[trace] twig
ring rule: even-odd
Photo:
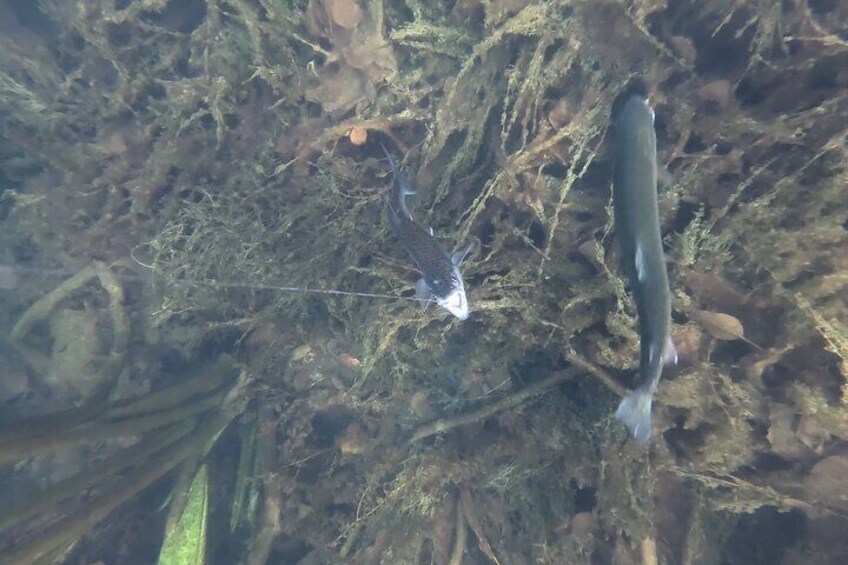
[[[264,565],[267,561],[273,547],[273,542],[281,531],[282,527],[280,518],[283,496],[283,485],[276,471],[277,463],[276,422],[273,407],[269,404],[264,402],[259,405],[258,412],[257,453],[259,458],[260,474],[262,478],[262,490],[264,494],[263,511],[258,528],[254,528],[254,534],[250,542],[246,561],[250,565]]]
[[[440,419],[430,423],[422,425],[413,435],[408,443],[414,443],[431,436],[447,432],[457,427],[481,421],[500,411],[517,406],[542,393],[556,385],[573,377],[577,372],[573,369],[568,369],[551,374],[546,378],[492,404],[471,412],[447,418]]]
[[[566,359],[571,363],[587,371],[597,378],[613,392],[620,397],[624,397],[628,395],[628,391],[611,377],[608,373],[596,365],[587,360],[571,348],[566,353]]]
[[[455,541],[453,551],[450,558],[449,565],[462,565],[464,551],[467,543],[467,536],[466,519],[463,512],[461,510],[461,502],[460,504],[460,510],[457,514],[456,519]]]
[[[469,490],[464,486],[461,491],[460,502],[461,513],[464,517],[468,525],[474,532],[478,541],[478,545],[483,553],[496,565],[501,565],[485,535],[482,524],[478,516]]]
[[[656,541],[654,537],[649,536],[643,540],[640,546],[642,561],[642,565],[658,565]]]
[[[124,367],[126,352],[129,343],[131,331],[129,317],[124,307],[125,297],[122,285],[108,267],[100,261],[94,261],[93,266],[100,283],[110,299],[108,309],[112,324],[112,337],[110,351],[106,358],[106,363],[98,372],[100,377],[99,381],[84,401],[84,405],[101,404],[107,400]]]
[[[97,274],[94,267],[90,266],[83,269],[62,283],[31,305],[18,320],[13,327],[10,337],[14,341],[18,341],[27,334],[35,323],[48,317],[58,303],[83,286]]]

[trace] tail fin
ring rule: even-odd
[[[616,412],[616,418],[627,426],[635,440],[640,443],[647,443],[651,436],[651,414],[653,390],[648,382],[622,400]]]

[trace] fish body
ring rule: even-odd
[[[628,427],[636,440],[645,443],[651,438],[651,403],[665,364],[676,363],[676,352],[670,338],[671,318],[671,295],[662,244],[657,199],[657,171],[656,138],[654,127],[654,112],[643,97],[634,94],[623,105],[615,120],[615,163],[613,183],[613,199],[616,235],[620,245],[623,267],[628,277],[637,308],[640,339],[640,386],[622,401],[615,416]]]
[[[386,213],[391,230],[401,241],[423,275],[416,284],[416,295],[425,309],[433,301],[450,312],[462,321],[468,317],[469,309],[464,287],[464,281],[459,268],[460,262],[464,259],[470,248],[449,256],[438,243],[431,229],[427,230],[415,222],[406,204],[406,197],[415,193],[408,179],[389,152],[383,147],[390,164],[393,176],[392,186],[386,201]]]

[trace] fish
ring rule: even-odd
[[[410,182],[386,147],[380,144],[389,162],[392,174],[392,185],[386,200],[385,210],[391,230],[402,243],[422,274],[416,285],[416,296],[425,310],[433,301],[461,320],[466,320],[469,314],[469,308],[462,275],[459,266],[470,251],[471,247],[449,255],[436,240],[432,228],[426,229],[416,223],[407,206],[406,197],[416,193]]]
[[[665,366],[677,363],[677,353],[670,337],[671,323],[671,294],[662,243],[657,200],[657,181],[658,173],[653,109],[645,98],[638,94],[632,94],[623,105],[614,120],[614,147],[613,202],[616,237],[620,246],[623,269],[628,278],[637,308],[640,342],[639,387],[622,400],[616,412],[616,418],[628,428],[637,443],[647,443],[651,436],[651,417],[653,397]]]

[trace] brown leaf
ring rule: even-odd
[[[399,71],[392,47],[383,36],[384,23],[383,2],[370,2],[363,11],[356,0],[310,0],[307,11],[307,26],[311,34],[328,39],[332,45],[325,64],[319,72],[319,84],[307,93],[308,98],[321,104],[329,115],[345,113],[361,101],[374,99],[377,85],[391,80]]]
[[[330,17],[335,24],[346,29],[353,29],[357,27],[362,20],[363,14],[361,9],[356,0],[327,0],[325,6]]]
[[[433,560],[437,565],[446,565],[449,559],[455,530],[455,525],[457,518],[456,512],[457,502],[455,496],[449,495],[445,499],[433,518],[432,526]]]
[[[594,239],[590,239],[581,244],[578,248],[578,250],[593,266],[597,272],[606,272],[606,267],[603,262],[604,251],[602,246]]]
[[[460,506],[468,525],[477,536],[479,549],[496,565],[501,565],[495,553],[484,532],[483,526],[478,515],[472,498],[470,492],[467,488],[462,488],[460,496]]]
[[[336,67],[330,67],[322,70],[318,86],[306,92],[308,99],[319,103],[328,114],[341,114],[347,111],[363,100],[371,100],[377,95],[374,87],[362,73],[346,65],[340,65]]]
[[[572,538],[580,547],[585,548],[591,547],[594,537],[594,531],[597,524],[594,514],[590,512],[581,512],[574,515],[570,522],[571,530],[571,534]]]
[[[765,370],[779,362],[785,353],[794,347],[791,346],[780,348],[770,348],[753,352],[745,356],[741,359],[740,364],[749,379],[759,379]]]
[[[701,345],[703,338],[703,330],[695,324],[689,323],[682,326],[675,326],[672,337],[678,357],[678,363],[682,365],[693,365],[699,360]]]
[[[715,274],[689,270],[685,270],[681,274],[687,285],[702,306],[723,310],[735,310],[744,305],[748,302],[748,297],[723,278]]]
[[[705,102],[709,102],[721,107],[725,107],[733,98],[733,87],[730,81],[723,79],[710,82],[701,87],[697,92],[698,98]]]
[[[349,139],[352,144],[357,146],[365,144],[367,140],[368,134],[367,128],[361,125],[358,125],[353,127],[349,133]]]
[[[815,418],[807,415],[802,415],[798,422],[796,430],[796,436],[799,442],[800,442],[814,452],[821,454],[825,447],[831,436],[822,423]]]
[[[694,310],[688,314],[694,320],[700,324],[710,335],[719,340],[731,341],[739,339],[744,339],[744,329],[740,320],[728,314],[698,310]]]

